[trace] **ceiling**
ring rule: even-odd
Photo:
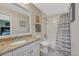
[[[33,3],[34,5],[42,11],[49,16],[54,15],[65,13],[67,13],[69,9],[70,4],[68,3]]]

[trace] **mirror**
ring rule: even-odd
[[[28,34],[26,35],[31,34],[31,11],[28,9],[20,7],[19,5],[9,3],[7,4],[0,4],[0,36],[9,35],[18,35],[23,34],[25,35]],[[3,7],[2,8],[2,6],[3,6]]]
[[[10,20],[8,15],[0,13],[0,36],[5,35],[10,35]]]

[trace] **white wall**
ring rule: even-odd
[[[47,38],[51,44],[52,46],[52,48],[55,44],[57,33],[58,26],[59,20],[59,16],[50,16],[52,17],[48,17],[47,26]]]
[[[72,24],[71,22],[71,51],[72,55],[79,56],[79,4],[77,2],[76,7],[76,8],[75,12],[76,10],[75,15],[75,20]]]
[[[52,49],[51,48],[55,48],[56,39],[58,26],[59,22],[59,16],[50,16],[52,17],[48,17],[47,26],[47,40],[50,42],[51,46],[50,45],[51,49],[50,47],[49,50],[48,56],[49,55],[55,56],[53,55],[55,55],[55,51],[56,50]]]
[[[47,17],[44,13],[42,16],[42,40],[46,40],[47,38]]]

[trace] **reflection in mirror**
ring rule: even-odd
[[[30,32],[29,29],[30,31],[29,24],[29,16],[27,15],[18,14],[22,16],[20,17],[19,17],[17,21],[18,25],[16,23],[17,27],[16,29],[15,27],[16,30],[14,34],[20,34],[29,33]],[[17,16],[18,16],[18,15],[17,14]]]
[[[35,24],[36,32],[41,32],[41,24]]]
[[[8,15],[0,13],[0,36],[5,35],[10,35],[10,18],[9,20],[10,17]]]

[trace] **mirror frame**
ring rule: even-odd
[[[27,9],[23,7],[24,8],[20,7],[17,3],[9,3],[7,4],[9,8],[10,6],[12,10],[13,10],[12,8],[17,8],[18,9],[17,12],[20,8],[21,9],[25,10],[25,12],[28,12],[24,14],[26,15],[27,14],[29,17],[29,33],[27,33],[15,34],[11,33],[13,32],[12,25],[12,16],[9,15],[11,20],[10,21],[10,35],[4,35],[1,37],[0,35],[0,39],[6,37],[12,36],[13,35],[18,36],[25,35],[32,35],[32,31],[31,24],[31,17],[32,11],[29,9]],[[2,13],[8,15],[6,12],[0,11],[0,13]],[[12,5],[13,7],[11,7]],[[15,11],[16,10],[14,10],[14,11]],[[18,13],[19,13],[19,12],[18,11]],[[14,37],[15,36],[13,36],[13,37]]]

